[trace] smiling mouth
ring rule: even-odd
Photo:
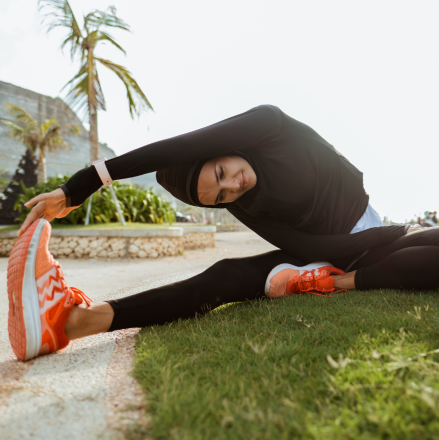
[[[241,191],[244,191],[248,185],[248,180],[244,173],[242,171],[242,178],[241,187]]]

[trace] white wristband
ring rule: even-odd
[[[110,186],[113,182],[107,168],[105,164],[106,158],[103,158],[98,160],[91,163],[90,165],[92,165],[95,167],[98,174],[104,186]]]

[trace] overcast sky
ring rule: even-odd
[[[309,125],[331,143],[364,173],[365,187],[372,205],[382,217],[386,215],[395,221],[404,221],[425,210],[439,210],[439,134],[439,50],[438,1],[370,0],[288,0],[157,1],[147,0],[70,0],[77,20],[94,8],[103,9],[112,4],[117,7],[118,15],[130,24],[132,33],[114,30],[112,34],[127,51],[127,57],[107,45],[98,47],[97,54],[125,65],[133,74],[154,107],[155,113],[150,112],[133,121],[129,116],[124,89],[113,73],[100,69],[101,80],[107,103],[107,112],[99,112],[99,138],[120,154],[154,141],[196,129],[262,104],[277,105],[290,116]],[[58,29],[46,35],[35,0],[0,0],[0,79],[51,97],[62,96],[61,88],[77,71],[79,65],[58,49],[64,32]]]

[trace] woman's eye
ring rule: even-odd
[[[221,166],[220,171],[220,179],[222,180],[224,177],[224,170]]]

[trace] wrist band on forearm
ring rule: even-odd
[[[107,159],[103,158],[98,160],[91,163],[95,168],[104,186],[110,186],[113,182],[112,178],[111,177],[105,164],[105,163]]]

